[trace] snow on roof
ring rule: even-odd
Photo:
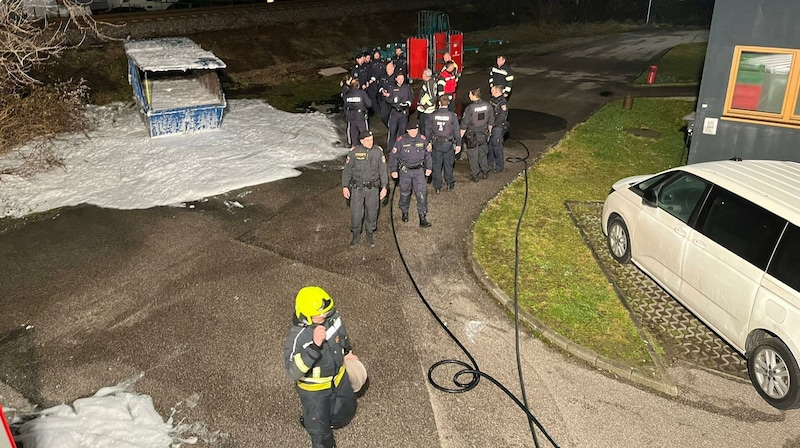
[[[190,39],[184,37],[158,38],[157,39],[128,41],[124,45],[128,56],[141,70],[154,72],[167,71],[185,71],[193,69],[218,69],[225,68],[226,64],[209,51],[204,50]]]

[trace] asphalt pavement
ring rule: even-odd
[[[395,250],[390,207],[382,208],[374,249],[363,245],[349,250],[349,213],[340,189],[341,160],[309,167],[298,177],[248,188],[195,203],[195,207],[123,211],[84,206],[63,209],[25,220],[0,222],[0,382],[0,395],[44,406],[68,402],[144,372],[135,389],[152,396],[157,409],[166,417],[174,405],[198,393],[197,407],[181,407],[177,417],[227,435],[196,446],[239,447],[308,447],[306,432],[297,423],[301,405],[283,369],[283,341],[291,320],[294,294],[308,284],[323,286],[333,296],[346,321],[358,355],[370,373],[370,385],[350,426],[336,432],[338,447],[534,447],[524,414],[489,381],[484,380],[472,391],[459,394],[440,393],[427,382],[428,367],[443,358],[467,359],[438,326],[418,297]],[[667,369],[677,386],[677,397],[659,393],[595,368],[529,335],[520,340],[522,365],[531,410],[561,447],[637,447],[800,446],[800,414],[769,408],[747,382],[680,362]],[[396,239],[422,294],[486,372],[518,393],[513,322],[472,271],[468,248],[472,224],[486,203],[521,172],[521,164],[508,164],[505,173],[470,183],[467,160],[457,161],[455,190],[430,195],[429,229],[420,229],[414,219],[402,224],[394,201]],[[658,31],[563,41],[509,60],[518,73],[510,106],[515,134],[537,157],[606,102],[626,96],[693,95],[693,89],[634,89],[628,84],[654,56],[676,44],[707,39],[704,31]],[[486,74],[467,72],[461,79],[459,92],[486,85]],[[506,155],[523,155],[523,146],[510,141]],[[446,384],[454,369],[445,367],[434,375]],[[223,201],[234,196],[245,208],[229,210]]]

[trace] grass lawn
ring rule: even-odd
[[[694,102],[674,99],[637,99],[632,110],[624,110],[619,102],[610,103],[573,130],[529,171],[529,201],[520,236],[520,305],[550,328],[573,341],[602,355],[637,365],[650,362],[645,346],[625,309],[579,234],[565,208],[564,201],[603,201],[612,183],[626,176],[656,172],[685,163],[683,116],[692,110]],[[513,297],[514,234],[524,195],[524,179],[520,177],[488,204],[475,225],[474,244],[475,256],[487,273],[509,296]],[[626,128],[647,128],[660,132],[660,138],[652,139],[637,137],[627,132]]]
[[[692,43],[679,45],[671,49],[651,64],[658,66],[657,76],[655,82],[656,85],[671,84],[699,84],[702,73],[707,47],[707,43]],[[647,70],[634,80],[634,85],[646,85],[647,75]]]

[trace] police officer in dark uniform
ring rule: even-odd
[[[398,180],[400,192],[399,207],[402,213],[402,221],[407,223],[412,189],[416,197],[420,228],[431,227],[431,223],[426,220],[427,210],[427,188],[426,177],[432,173],[432,157],[428,145],[427,138],[419,133],[419,127],[417,121],[412,121],[408,126],[406,133],[397,139],[392,149],[389,159],[389,169],[391,177]]]
[[[395,49],[395,53],[390,60],[394,63],[396,72],[408,75],[407,68],[407,59],[405,55],[401,46],[397,46]]]
[[[494,125],[491,130],[488,148],[487,161],[487,165],[490,169],[494,164],[494,171],[497,173],[504,171],[504,142],[505,134],[508,129],[508,110],[507,101],[503,93],[503,88],[499,85],[494,85],[491,90],[490,104],[493,108],[495,120]]]
[[[388,142],[387,147],[390,149],[398,137],[406,132],[409,112],[413,96],[413,92],[409,85],[405,83],[405,76],[401,73],[395,74],[395,83],[391,86],[387,100],[388,103],[391,108],[390,111],[388,125]]]
[[[471,178],[472,182],[478,182],[478,175],[482,173],[484,179],[488,178],[489,170],[487,162],[488,142],[490,131],[494,123],[494,112],[489,103],[481,99],[481,91],[478,87],[469,91],[471,103],[465,110],[460,125],[461,133],[469,160]]]
[[[366,229],[366,242],[371,248],[375,245],[373,235],[377,227],[377,219],[380,206],[380,200],[386,197],[387,192],[388,176],[385,156],[381,147],[374,144],[374,138],[371,131],[363,131],[360,135],[360,145],[349,152],[342,174],[342,191],[345,198],[350,200],[352,241],[349,248],[354,248],[359,241],[363,224]]]
[[[369,76],[370,78],[369,68],[366,63],[368,52],[363,52],[363,51],[356,54],[356,64],[351,70],[351,76],[359,81],[359,86],[363,89],[368,88]]]
[[[372,106],[372,102],[366,92],[359,87],[359,82],[355,79],[350,79],[350,87],[343,95],[344,106],[347,125],[348,143],[351,148],[356,146],[359,141],[360,133],[368,130],[368,124],[367,111]]]
[[[388,128],[391,107],[388,102],[392,87],[395,83],[395,65],[391,61],[385,64],[383,76],[377,81],[378,95],[379,99],[378,103],[382,122]]]
[[[429,142],[429,147],[432,151],[432,183],[436,193],[440,193],[443,184],[442,171],[449,190],[454,189],[455,183],[453,172],[455,157],[461,150],[461,136],[458,119],[455,113],[448,110],[450,99],[446,96],[440,96],[439,101],[439,107],[432,115],[427,125],[426,136]]]
[[[382,59],[380,49],[376,47],[373,51],[372,61],[370,67],[370,77],[367,89],[367,94],[373,102],[371,109],[373,113],[379,113],[380,111],[378,92],[378,86],[379,80],[385,77],[385,70],[386,72],[385,64]]]

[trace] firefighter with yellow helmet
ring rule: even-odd
[[[289,377],[294,381],[303,409],[301,422],[311,438],[313,448],[335,448],[335,441],[332,429],[346,426],[354,417],[357,407],[356,395],[366,380],[366,371],[352,350],[347,331],[330,295],[320,287],[310,286],[300,289],[295,300],[295,315],[285,343],[284,361]]]

